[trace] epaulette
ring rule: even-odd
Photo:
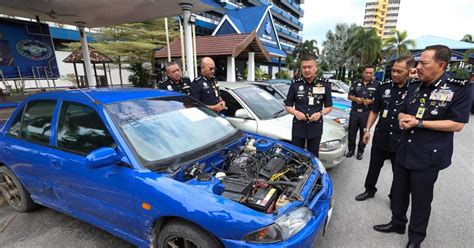
[[[200,76],[196,78],[192,81],[194,82],[199,80],[202,79],[202,76]]]
[[[449,77],[451,78],[447,78],[447,82],[449,82],[449,83],[461,86],[465,86],[469,81],[470,80],[462,79],[453,78]]]
[[[379,86],[390,84],[394,83],[393,82],[393,80],[389,79],[388,79],[384,81],[379,81]]]
[[[292,85],[294,83],[298,83],[303,81],[303,78],[298,78],[293,80],[292,81]]]
[[[318,80],[316,81],[327,83],[329,83],[329,80],[325,78],[320,77],[316,79]]]

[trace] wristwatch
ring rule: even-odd
[[[417,125],[418,128],[423,128],[423,120],[421,119],[419,119]]]
[[[364,132],[370,132],[370,128],[364,128]]]

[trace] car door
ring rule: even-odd
[[[220,90],[221,96],[226,103],[226,108],[223,112],[229,122],[236,127],[244,131],[253,133],[257,133],[258,129],[258,123],[257,121],[249,109],[245,108],[229,91],[225,90]],[[245,119],[236,117],[235,114],[238,109],[242,109],[246,110],[249,114],[249,118]]]
[[[62,101],[60,108],[56,130],[53,136],[54,142],[51,150],[52,160],[55,165],[56,173],[55,183],[59,197],[66,205],[72,214],[86,219],[97,224],[104,225],[123,231],[132,232],[136,230],[135,205],[133,196],[134,170],[130,166],[115,164],[99,168],[87,168],[86,157],[91,151],[103,147],[112,147],[121,153],[103,120],[93,107],[75,102]]]
[[[51,167],[49,155],[51,149],[49,148],[51,132],[51,128],[57,100],[32,100],[23,105],[16,114],[7,131],[4,137],[2,147],[2,156],[5,162],[14,172],[29,192],[35,201],[50,202],[58,199],[54,193],[52,183]]]

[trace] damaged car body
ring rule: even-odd
[[[321,229],[327,225],[332,211],[332,183],[322,164],[308,152],[283,142],[241,131],[200,103],[187,96],[178,93],[144,89],[106,89],[102,90],[76,90],[42,93],[31,96],[20,104],[2,128],[0,139],[0,175],[1,189],[8,203],[17,211],[30,211],[42,205],[75,217],[103,229],[140,247],[310,247]]]

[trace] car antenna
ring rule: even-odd
[[[73,88],[77,89],[78,90],[87,96],[91,101],[97,105],[98,105],[101,103],[97,100],[96,100],[92,97],[86,92],[84,91],[80,88],[74,85]]]

